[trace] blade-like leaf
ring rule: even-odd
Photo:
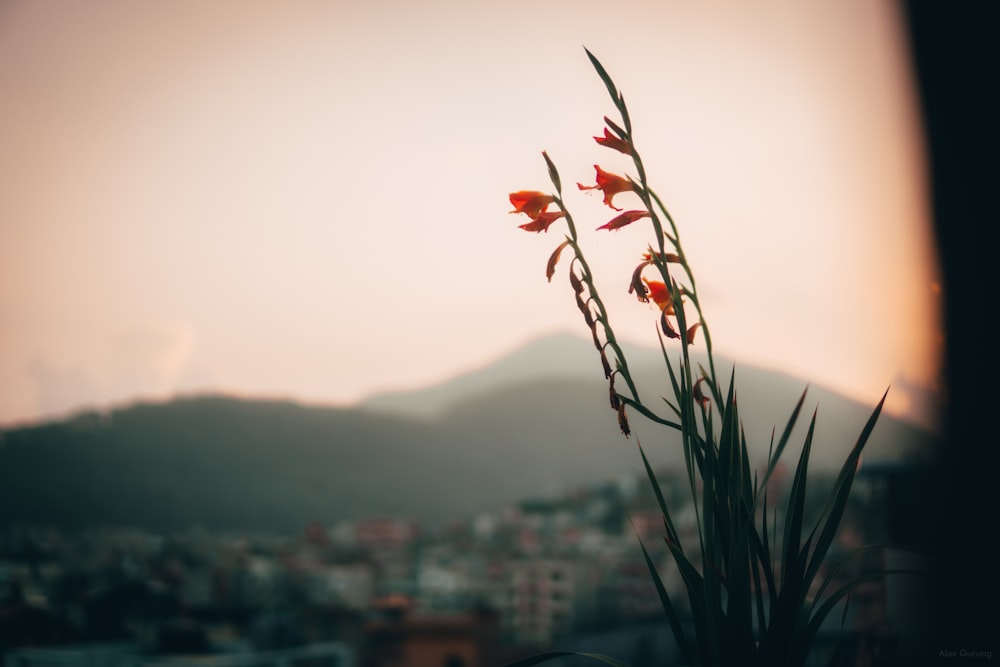
[[[618,394],[619,400],[626,405],[634,409],[648,419],[655,422],[678,430],[682,430],[681,424],[656,415],[644,405],[622,394]]]
[[[679,402],[681,399],[681,395],[680,388],[678,384],[677,376],[675,372],[664,342],[663,334],[659,328],[654,328],[658,335],[661,351],[671,382],[674,395]]]
[[[814,597],[814,601],[810,613],[819,604],[826,589],[838,576],[851,560],[869,550],[884,548],[884,545],[864,545],[853,549],[839,558],[831,567],[817,589]]]
[[[845,596],[849,594],[859,586],[867,582],[887,576],[902,574],[925,574],[910,570],[890,569],[871,572],[859,576],[833,593],[815,612],[810,619],[807,627],[801,636],[796,639],[801,649],[806,649],[811,645],[827,615],[833,610],[838,602]]]
[[[645,561],[649,570],[662,605],[667,617],[676,640],[686,661],[690,663],[693,658],[690,645],[684,632],[677,611],[672,603],[660,576],[641,539],[639,541]]]
[[[612,99],[615,103],[616,107],[620,108],[620,96],[618,91],[610,76],[599,61],[589,50],[585,48],[586,53],[590,61],[601,79],[605,84]]]
[[[808,390],[808,386],[803,392],[794,408],[792,413],[789,418],[776,446],[774,449],[773,456],[769,462],[768,469],[765,475],[764,482],[765,485],[772,472],[774,467],[780,459],[789,439],[805,399]]]
[[[556,189],[557,193],[561,195],[561,180],[557,168],[545,151],[543,151],[542,154],[547,165],[551,181]]]
[[[847,503],[862,451],[877,421],[888,394],[888,388],[868,420],[855,446],[850,453],[839,474],[823,514],[827,517],[818,539],[806,575],[807,581],[812,581],[826,556],[827,551],[834,538]]]
[[[704,594],[704,580],[687,557],[677,546],[667,543],[686,588],[691,609],[691,613],[695,628],[695,632],[702,657],[708,654],[708,615]],[[685,659],[688,663],[696,664],[696,660],[685,653]]]
[[[609,118],[605,116],[604,120],[608,126],[619,138],[624,140],[627,139],[627,132]]]
[[[804,518],[804,509],[808,470],[808,464],[817,415],[814,410],[796,469],[789,495],[785,518],[783,542],[782,569],[783,575],[787,575],[788,569],[798,556]]]
[[[630,667],[628,664],[607,656],[593,653],[569,651],[553,651],[533,655],[510,663],[506,663],[505,667],[528,667],[546,662],[560,657],[579,656],[587,658],[615,667]]]
[[[646,473],[661,511],[667,530],[667,535],[670,541],[679,544],[678,535],[675,529],[660,486],[650,465],[642,447],[637,438],[637,443]]]

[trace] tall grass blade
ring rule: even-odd
[[[657,569],[640,538],[640,545],[646,563],[654,583],[660,601],[685,660],[690,663],[694,658],[678,614],[668,594]]]
[[[644,450],[637,438],[637,443],[646,473],[661,511],[667,531],[667,536],[670,541],[679,545],[679,539],[664,498],[662,494],[662,490],[645,454]]]
[[[814,411],[798,462],[788,500],[785,516],[785,524],[783,540],[782,570],[783,576],[787,575],[788,569],[798,556],[804,519],[804,510],[808,470],[808,464],[816,421],[817,413]]]
[[[856,444],[847,458],[839,474],[826,507],[820,518],[826,517],[823,529],[818,538],[806,575],[810,581],[814,578],[819,569],[834,538],[847,503],[862,451],[876,423],[888,394],[888,388],[873,411],[860,435]]]
[[[888,576],[903,574],[926,574],[910,570],[896,569],[886,569],[867,573],[859,576],[833,593],[812,615],[803,633],[797,638],[798,650],[803,653],[811,646],[821,627],[823,622],[828,615],[836,606],[838,602],[862,584]]]
[[[586,53],[597,73],[606,86],[610,95],[616,106],[620,111],[622,103],[621,97],[616,87],[611,78],[603,66],[599,61],[589,50],[585,48]]]
[[[766,487],[768,481],[779,461],[796,423],[807,393],[808,387],[803,392],[795,406],[776,445],[773,450],[773,454],[769,459],[768,465],[761,486]]]
[[[587,658],[615,667],[630,667],[628,664],[605,655],[584,652],[566,651],[553,651],[533,655],[510,663],[506,663],[505,667],[529,667],[562,657],[578,656]]]

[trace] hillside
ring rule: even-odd
[[[209,396],[184,398],[160,404],[137,404],[104,414],[86,413],[65,421],[5,431],[0,442],[0,526],[23,522],[53,523],[66,526],[131,525],[167,530],[199,525],[211,528],[294,530],[312,519],[328,522],[382,514],[407,515],[433,524],[582,484],[608,480],[639,468],[636,438],[622,439],[608,404],[606,386],[597,368],[596,377],[510,378],[503,382],[483,382],[479,390],[434,389],[453,396],[420,416],[392,410],[391,405],[338,408]],[[747,435],[755,454],[765,455],[772,425],[783,423],[805,383],[749,367],[738,371],[737,382]],[[837,465],[860,431],[871,409],[820,389],[810,390],[807,408],[820,404],[814,459],[817,470]],[[885,416],[874,432],[865,460],[897,459],[928,448],[933,438],[915,426]],[[656,464],[681,464],[676,439],[635,417],[634,430]]]

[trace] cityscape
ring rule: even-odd
[[[534,499],[430,528],[404,516],[381,516],[326,525],[320,517],[304,521],[297,535],[208,531],[197,527],[172,535],[115,527],[70,532],[37,526],[11,526],[0,535],[0,644],[6,667],[161,664],[198,660],[199,664],[297,664],[369,667],[404,665],[492,666],[546,650],[594,650],[639,665],[680,659],[639,542],[651,556],[668,593],[683,601],[681,577],[670,564],[657,502],[645,476],[623,475],[620,479]],[[876,580],[855,589],[846,613],[832,613],[824,631],[828,647],[848,646],[841,664],[865,664],[869,656],[904,651],[914,632],[913,620],[891,611],[893,592],[885,580]],[[885,543],[894,529],[887,519],[909,468],[894,463],[862,467],[830,561],[863,544]],[[697,521],[682,471],[667,469],[656,473],[666,501],[676,508],[675,521],[682,541],[697,542]],[[892,550],[872,550],[838,575],[847,578],[884,565]],[[779,498],[790,482],[787,470],[779,468],[769,481],[768,497]],[[818,491],[806,502],[815,512],[823,498]]]

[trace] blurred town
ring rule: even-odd
[[[662,515],[645,476],[624,476],[619,480],[533,500],[436,527],[426,527],[404,517],[377,517],[325,526],[321,519],[305,522],[298,535],[232,534],[194,528],[182,534],[162,535],[134,529],[109,528],[71,533],[39,526],[9,526],[0,533],[0,647],[6,667],[131,667],[139,664],[325,667],[489,667],[548,649],[595,650],[634,664],[677,664],[679,660],[639,540],[657,565],[667,590],[683,603],[682,583],[665,550]],[[894,606],[892,585],[877,579],[854,590],[847,613],[833,612],[824,628],[824,642],[848,646],[839,664],[871,664],[872,656],[895,654],[906,641],[909,622]],[[893,463],[862,467],[830,561],[864,543],[906,542],[906,527],[893,524],[894,506],[907,502],[908,468]],[[697,549],[697,524],[684,471],[662,470],[657,475],[686,549]],[[844,578],[884,564],[901,552],[874,548],[841,572]],[[768,484],[772,506],[791,482],[787,470],[779,469]],[[808,502],[811,512],[820,509],[828,487],[820,477]]]

